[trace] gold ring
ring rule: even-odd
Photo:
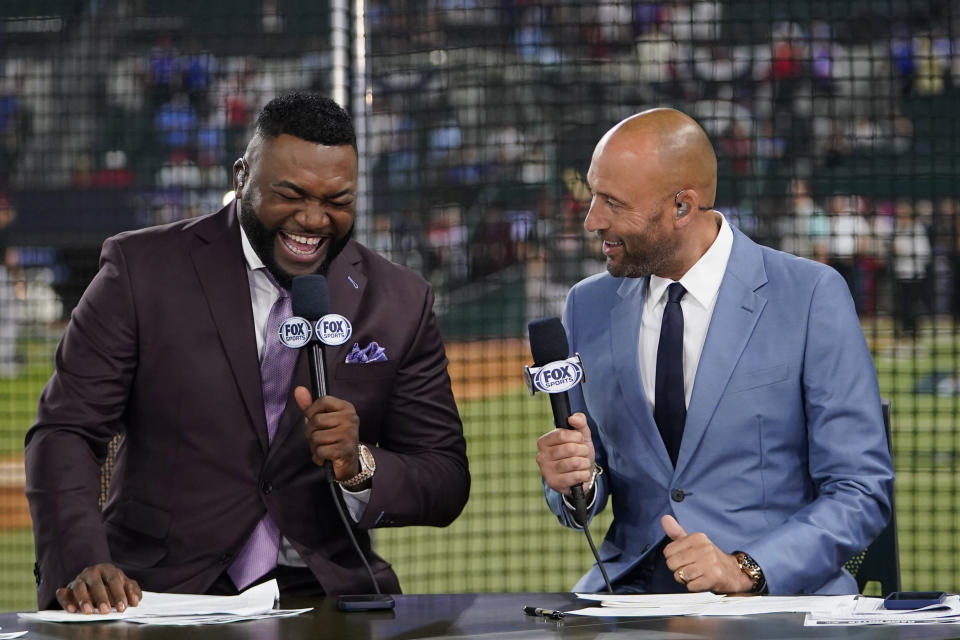
[[[686,585],[688,581],[684,574],[683,568],[679,568],[677,572],[677,576],[679,580],[682,584]]]

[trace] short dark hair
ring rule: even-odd
[[[274,138],[286,134],[311,142],[328,146],[336,146],[349,144],[356,150],[356,135],[350,115],[334,101],[327,97],[316,93],[306,92],[293,92],[275,98],[266,104],[257,116],[256,125],[256,132],[265,138]]]

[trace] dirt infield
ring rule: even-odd
[[[451,378],[454,395],[458,402],[481,399],[524,387],[523,367],[532,363],[532,358],[527,340],[517,339],[496,339],[446,343],[447,356],[450,362],[448,370]]]
[[[24,492],[25,479],[23,455],[15,455],[0,460],[0,531],[32,527],[27,502]]]

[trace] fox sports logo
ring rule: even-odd
[[[548,393],[561,393],[567,391],[580,383],[583,377],[583,370],[581,366],[573,362],[564,360],[549,363],[541,368],[534,377],[534,385],[538,390]]]

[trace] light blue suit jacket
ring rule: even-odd
[[[876,375],[847,285],[837,272],[823,265],[758,245],[734,228],[734,241],[697,370],[676,469],[672,465],[641,384],[638,353],[641,314],[648,281],[600,274],[580,282],[570,292],[563,317],[573,351],[581,354],[587,381],[571,394],[572,409],[587,413],[603,474],[599,478],[592,516],[612,500],[614,520],[599,551],[612,581],[630,571],[664,536],[659,518],[671,513],[689,533],[704,532],[723,552],[745,551],[761,565],[771,594],[856,593],[856,582],[841,565],[873,540],[889,520],[893,470],[885,439]],[[566,526],[575,526],[558,493],[546,488],[548,505]],[[579,591],[600,591],[604,586],[596,565],[574,588]]]

